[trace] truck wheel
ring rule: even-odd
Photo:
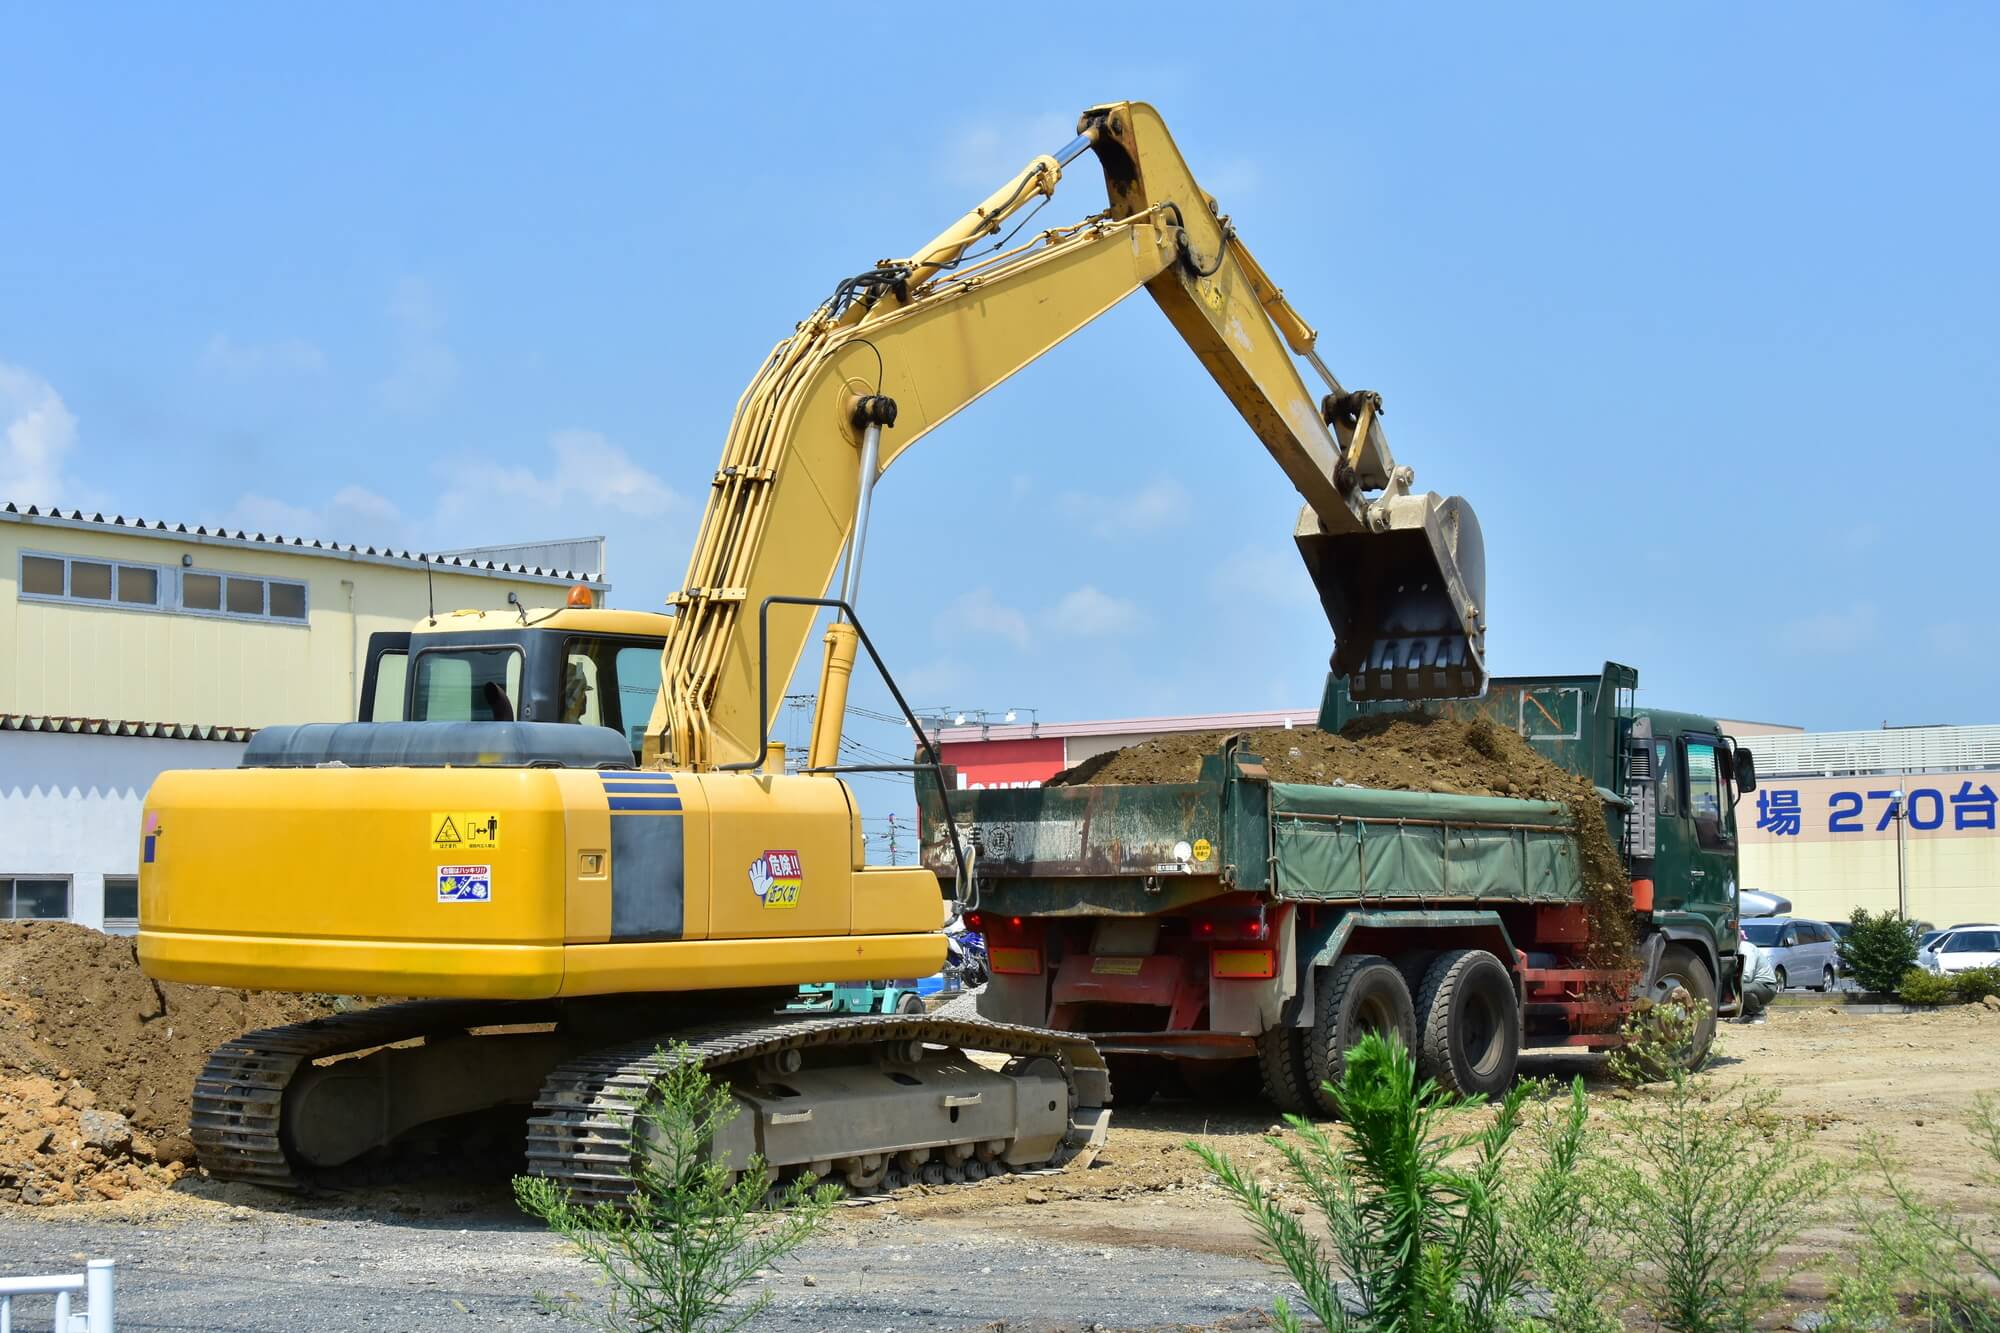
[[[1513,978],[1495,955],[1483,950],[1454,950],[1440,955],[1427,972],[1415,1006],[1421,1043],[1419,1055],[1420,1074],[1434,1079],[1447,1092],[1463,1095],[1498,1096],[1514,1082],[1520,1047],[1519,1011]]]
[[[899,999],[896,1009],[897,1014],[914,1015],[926,1014],[927,1010],[925,1002],[921,996],[914,992],[907,992]]]
[[[1396,955],[1393,961],[1403,975],[1408,989],[1413,997],[1418,996],[1422,989],[1423,983],[1432,963],[1439,957],[1439,951],[1419,949],[1405,951]],[[1419,1010],[1419,1031],[1421,1027],[1421,1010]]]
[[[1694,1000],[1705,1007],[1705,1013],[1685,1060],[1690,1068],[1698,1067],[1705,1059],[1714,1036],[1718,993],[1715,982],[1706,963],[1695,951],[1685,945],[1670,945],[1664,951],[1652,995],[1656,1003],[1667,999],[1677,987],[1685,989]]]
[[[1300,1115],[1314,1114],[1318,1109],[1317,1099],[1310,1095],[1304,1041],[1305,1031],[1289,1025],[1280,1025],[1260,1033],[1257,1042],[1259,1071],[1265,1093],[1281,1112]]]
[[[1336,1108],[1323,1086],[1341,1082],[1345,1051],[1369,1031],[1396,1037],[1408,1050],[1415,1047],[1415,1015],[1410,993],[1400,970],[1385,957],[1362,954],[1341,959],[1316,987],[1317,1006],[1314,1020],[1305,1037],[1309,1090],[1320,1110],[1332,1115]]]

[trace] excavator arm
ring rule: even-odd
[[[1411,470],[1396,465],[1380,425],[1380,398],[1344,389],[1317,357],[1314,331],[1293,309],[1195,182],[1155,111],[1143,103],[1115,103],[1085,112],[1076,139],[1059,153],[1039,158],[907,260],[887,262],[846,281],[768,357],[737,406],[676,610],[646,744],[648,762],[700,769],[756,763],[762,731],[757,610],[769,595],[818,594],[845,561],[842,595],[851,604],[858,589],[869,496],[880,473],[932,429],[1142,287],[1149,291],[1306,501],[1294,534],[1335,632],[1334,664],[1357,698],[1473,695],[1483,689],[1483,552],[1476,520],[1463,501],[1410,492]],[[1085,150],[1097,153],[1111,202],[1107,211],[1008,248],[1011,221],[1017,231]],[[853,628],[833,627],[813,743],[814,766],[833,762]],[[773,606],[763,652],[772,680],[790,680],[812,629],[811,608]],[[1303,357],[1326,385],[1316,398],[1294,358]]]

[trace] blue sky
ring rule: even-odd
[[[1064,142],[1085,105],[1122,96],[1153,101],[1264,265],[1320,329],[1322,353],[1347,383],[1384,393],[1391,439],[1422,485],[1470,497],[1488,539],[1491,666],[1499,673],[1590,671],[1607,656],[1639,665],[1649,702],[1823,728],[2000,720],[1992,699],[2000,271],[1994,239],[2000,90],[1995,12],[1984,6],[1174,6],[1054,10],[432,6],[8,9],[0,121],[10,126],[0,226],[0,496],[423,548],[605,532],[618,603],[652,606],[676,586],[730,409],[762,355],[841,276],[914,247],[1025,161]],[[932,436],[883,484],[862,612],[910,695],[934,707],[1036,707],[1046,719],[1289,706],[1317,699],[1330,641],[1288,539],[1297,497],[1143,294]],[[1102,181],[1086,158],[1042,216],[1052,222],[1102,207]]]

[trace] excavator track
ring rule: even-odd
[[[546,1022],[555,1017],[554,1005],[532,1002],[426,1000],[395,1004],[254,1031],[221,1046],[212,1052],[194,1086],[190,1135],[200,1163],[212,1175],[296,1192],[314,1183],[288,1156],[282,1138],[285,1091],[302,1068],[316,1061],[434,1035],[502,1024]]]
[[[655,1032],[549,1061],[528,1122],[528,1170],[566,1184],[578,1198],[616,1200],[629,1192],[636,1119],[647,1090],[667,1066],[662,1046],[680,1045],[710,1071],[769,1069],[772,1061],[799,1063],[816,1053],[852,1057],[916,1044],[992,1053],[1058,1070],[1069,1097],[1063,1134],[1039,1166],[1057,1166],[1096,1151],[1108,1123],[1109,1084],[1103,1061],[1092,1042],[1073,1033],[907,1014],[903,1016],[796,1020],[750,1017],[733,1023]],[[478,1030],[562,1024],[563,1008],[556,1003],[428,1000],[401,1003],[252,1032],[215,1049],[195,1084],[191,1133],[200,1163],[214,1176],[295,1192],[341,1178],[341,1171],[316,1170],[300,1162],[287,1129],[288,1092],[314,1065],[414,1041],[464,1037]],[[923,1180],[927,1183],[975,1180],[1025,1165],[1001,1159],[988,1143],[982,1150],[959,1143],[920,1165],[921,1152],[900,1152],[871,1175],[849,1173],[850,1184],[862,1192]]]
[[[1023,1059],[1048,1058],[1060,1067],[1069,1092],[1068,1129],[1047,1159],[1032,1165],[1054,1167],[1096,1153],[1108,1125],[1109,1080],[1102,1057],[1088,1038],[1038,1028],[912,1015],[743,1024],[648,1038],[567,1061],[550,1073],[529,1124],[528,1170],[563,1184],[577,1199],[615,1201],[630,1193],[639,1111],[648,1091],[668,1069],[672,1054],[661,1043],[676,1040],[709,1072],[744,1062],[833,1047],[863,1047],[912,1042],[985,1051]],[[919,1164],[910,1153],[896,1154],[901,1164],[882,1163],[879,1177],[862,1183],[849,1174],[850,1188],[863,1193],[921,1182],[973,1181],[1021,1167],[992,1154],[947,1154]]]

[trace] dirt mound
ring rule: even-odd
[[[184,1138],[159,1142],[135,1129],[123,1115],[99,1108],[95,1094],[74,1079],[65,1086],[40,1076],[0,1078],[0,1200],[46,1205],[102,1199],[116,1200],[132,1193],[165,1189],[181,1177],[192,1154]]]
[[[54,1202],[168,1184],[192,1153],[186,1139],[193,1082],[212,1048],[247,1031],[333,1012],[331,997],[248,992],[156,982],[140,972],[134,941],[60,921],[0,924],[0,1199]]]
[[[1593,923],[1593,959],[1608,965],[1628,957],[1631,949],[1630,890],[1623,862],[1606,828],[1603,804],[1592,782],[1550,761],[1516,733],[1481,717],[1466,721],[1414,712],[1355,717],[1337,735],[1314,728],[1257,730],[1241,733],[1245,750],[1262,757],[1273,781],[1548,800],[1569,806],[1578,828]],[[1047,785],[1152,784],[1196,781],[1202,758],[1218,750],[1226,732],[1170,735],[1091,758],[1049,780]]]

